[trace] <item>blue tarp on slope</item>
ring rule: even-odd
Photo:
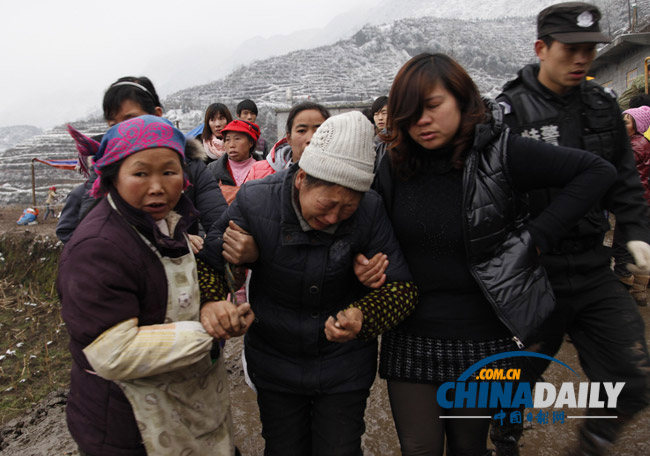
[[[204,128],[204,124],[202,123],[185,134],[186,139],[193,139],[195,138],[202,133]]]

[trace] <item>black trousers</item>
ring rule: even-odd
[[[564,325],[578,353],[581,366],[591,382],[626,382],[619,397],[616,409],[619,414],[631,416],[646,407],[650,402],[650,363],[645,335],[644,323],[637,306],[630,294],[612,272],[607,260],[596,267],[587,267],[596,261],[589,253],[580,256],[557,256],[546,266],[557,300],[557,306],[552,317],[544,325],[540,332],[542,341],[541,351],[551,356],[556,354],[562,342],[562,333],[549,325]],[[610,250],[603,247],[600,258],[609,258]],[[551,337],[543,337],[546,329],[546,334]]]
[[[300,456],[335,456],[361,456],[361,437],[365,431],[364,414],[369,390],[363,390],[346,393],[304,395],[274,392],[258,388],[257,397],[262,425],[262,435],[265,440],[265,455]]]
[[[637,306],[630,294],[609,268],[610,249],[600,246],[591,251],[575,255],[554,255],[543,258],[557,301],[556,309],[535,334],[529,350],[555,356],[563,341],[563,333],[568,333],[578,353],[580,364],[590,382],[626,382],[618,398],[616,409],[601,414],[617,414],[621,420],[590,419],[587,424],[594,428],[596,433],[612,441],[620,427],[621,423],[646,407],[650,402],[650,362],[645,335],[644,323]],[[515,444],[521,434],[521,425],[515,425],[505,429],[493,425],[490,435],[495,446]],[[530,358],[522,368],[522,380],[535,382],[549,365],[549,361]],[[509,453],[497,451],[497,455]]]

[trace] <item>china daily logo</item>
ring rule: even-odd
[[[556,423],[564,423],[564,419],[583,418],[585,416],[568,416],[562,411],[544,412],[544,408],[595,409],[616,409],[618,398],[625,384],[624,382],[563,382],[559,388],[550,383],[544,382],[531,383],[520,381],[521,369],[497,369],[485,367],[491,363],[500,359],[520,357],[535,357],[549,360],[564,366],[579,378],[578,374],[566,364],[552,357],[537,353],[522,351],[513,351],[490,356],[472,365],[454,382],[443,383],[438,389],[437,396],[438,404],[444,408],[488,408],[500,411],[493,416],[503,424],[505,419],[511,422],[534,421],[541,424]],[[539,409],[538,413],[530,412],[523,416],[517,409],[521,406],[530,409]],[[493,418],[489,416],[442,416],[439,418]],[[616,416],[599,416],[598,418],[616,418]],[[588,418],[596,418],[592,413]]]

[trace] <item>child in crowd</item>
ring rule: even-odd
[[[51,206],[56,202],[56,186],[51,186],[48,190],[48,194],[45,203],[46,211],[44,215],[43,222],[47,219],[50,214],[56,218],[55,213]]]
[[[224,300],[226,293],[223,278],[194,258],[186,231],[199,214],[182,192],[188,184],[183,167],[185,137],[166,120],[150,114],[116,124],[104,135],[94,167],[99,177],[93,184],[92,196],[105,196],[80,224],[62,253],[57,282],[63,317],[70,335],[70,348],[73,358],[70,390],[66,412],[69,429],[82,454],[109,455],[234,454],[226,372],[222,357],[211,359],[210,350],[213,341],[200,322],[225,316],[234,322],[229,333],[221,332],[219,337],[226,338],[244,333],[253,320],[247,303],[236,306]],[[78,290],[80,282],[85,284],[83,293]],[[88,286],[89,271],[93,282]]]
[[[236,113],[238,118],[255,124],[258,116],[258,108],[254,101],[249,99],[245,99],[238,104]],[[260,136],[257,141],[255,148],[254,155],[256,155],[256,161],[267,157],[269,151],[268,144],[264,138]]]
[[[650,205],[650,185],[648,181],[650,168],[650,142],[643,134],[650,126],[650,107],[646,106],[624,110],[623,117],[634,155],[635,164],[643,186],[645,199]],[[613,243],[614,261],[614,270],[618,278],[629,288],[632,295],[638,305],[647,307],[647,288],[650,276],[642,274],[633,274],[628,270],[627,265],[635,263],[627,249],[623,240],[621,231],[615,228]]]
[[[650,141],[643,135],[650,127],[650,107],[646,106],[629,109],[623,112],[623,116],[626,128],[632,147],[634,153],[636,166],[640,176],[644,189],[644,195],[646,200],[650,203],[650,186],[648,181],[650,166]]]
[[[232,121],[232,116],[227,106],[221,103],[213,103],[206,110],[204,121],[204,127],[200,137],[203,143],[204,148],[208,158],[207,164],[217,160],[224,155],[225,151],[223,140],[222,130],[226,125]]]

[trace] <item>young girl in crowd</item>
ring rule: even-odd
[[[650,206],[650,184],[649,180],[650,168],[650,141],[643,135],[650,127],[650,107],[642,106],[624,111],[623,117],[634,155],[635,162],[644,190],[644,197]],[[614,270],[618,278],[629,287],[633,297],[639,306],[647,306],[647,288],[650,276],[638,274],[633,274],[627,269],[627,265],[635,263],[625,244],[621,231],[615,228],[613,242],[613,250],[615,263]]]
[[[207,109],[205,114],[203,131],[200,136],[206,153],[208,157],[208,164],[217,160],[225,154],[225,148],[223,142],[223,128],[233,120],[232,116],[227,106],[221,103],[213,103]]]
[[[253,320],[247,303],[237,307],[223,300],[226,294],[222,279],[194,258],[185,231],[197,217],[197,211],[182,193],[188,183],[184,175],[185,137],[166,120],[156,116],[146,115],[127,120],[111,128],[103,138],[95,165],[99,178],[93,183],[93,197],[105,196],[78,227],[62,253],[57,282],[63,317],[70,335],[70,348],[73,360],[70,391],[66,410],[69,429],[83,455],[111,455],[234,454],[226,373],[221,356],[214,364],[209,354],[213,339],[202,327],[198,317],[209,319],[225,315],[233,317],[234,325],[218,337],[228,337],[243,333]]]
[[[224,262],[250,264],[253,272],[250,282],[251,303],[256,310],[256,321],[245,340],[246,371],[256,388],[266,455],[329,455],[356,456],[361,454],[361,437],[364,431],[363,417],[370,388],[376,375],[377,345],[374,338],[410,313],[416,299],[416,292],[378,195],[370,190],[374,162],[373,127],[361,113],[355,111],[328,118],[317,130],[298,163],[267,178],[248,183],[242,187],[233,203],[206,238],[207,259],[218,268],[224,268]],[[384,287],[370,291],[362,286],[353,273],[352,255],[357,252],[372,255],[381,250],[391,258]],[[232,249],[237,242],[228,228],[234,223],[249,233],[256,244],[254,252],[245,258],[238,256],[239,248]]]
[[[260,134],[260,129],[256,124],[242,120],[234,120],[224,127],[221,131],[226,154],[216,161],[209,164],[208,168],[218,183],[226,200],[230,204],[234,198],[239,188],[246,180],[252,167],[256,161],[253,154]]]
[[[623,114],[624,120],[633,151],[637,168],[645,191],[644,196],[650,205],[650,184],[648,180],[650,168],[650,141],[643,135],[650,127],[650,107],[646,106],[642,106],[626,110]]]
[[[264,160],[255,163],[248,176],[246,181],[260,179],[286,168],[292,164],[298,162],[304,150],[309,144],[313,135],[317,129],[330,115],[329,111],[322,105],[311,102],[303,102],[294,106],[289,113],[286,124],[286,136],[277,142]]]
[[[379,165],[375,185],[383,199],[420,295],[414,313],[382,338],[380,375],[387,379],[391,406],[403,454],[443,455],[445,439],[453,456],[485,454],[490,419],[442,419],[463,415],[492,416],[491,409],[443,409],[436,400],[437,388],[444,382],[455,381],[468,367],[490,355],[522,348],[555,305],[553,293],[537,253],[551,250],[555,241],[599,199],[615,178],[614,168],[596,155],[509,135],[499,107],[491,100],[482,100],[475,85],[463,68],[443,54],[419,54],[404,65],[397,74],[389,94],[387,134],[389,153]],[[565,187],[546,211],[534,220],[528,220],[522,198],[528,189],[548,187]],[[512,358],[494,362],[490,367],[513,368]]]
[[[185,164],[190,184],[184,193],[200,213],[199,219],[188,229],[194,252],[198,253],[201,249],[203,244],[202,231],[206,232],[224,211],[227,205],[216,182],[206,168],[205,162],[207,158],[200,144],[195,140],[186,141]],[[122,77],[111,85],[104,95],[103,106],[105,121],[111,126],[131,118],[147,114],[158,116],[163,116],[163,107],[152,83],[147,77]],[[96,202],[88,193],[96,178],[96,174],[92,173],[86,184],[86,195],[81,202],[79,210],[79,221],[84,217]],[[88,156],[93,156],[96,161],[102,157],[96,153],[100,144],[96,141],[91,140],[86,143],[77,142],[77,148],[95,149],[83,151]]]

